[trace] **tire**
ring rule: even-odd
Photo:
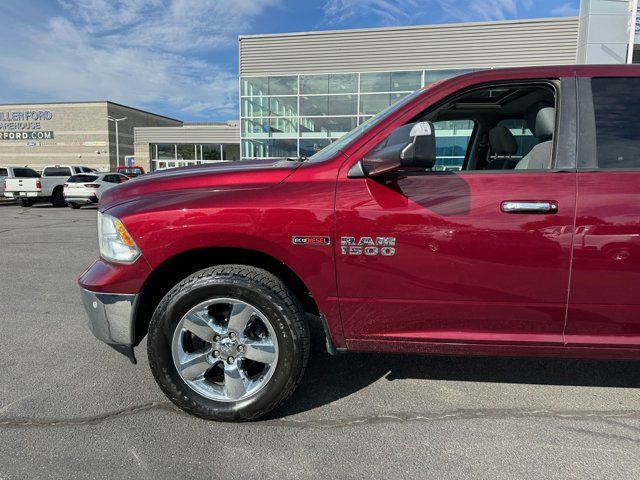
[[[263,417],[280,405],[293,393],[303,376],[309,353],[309,330],[301,304],[280,279],[262,269],[240,265],[220,265],[196,272],[179,283],[164,297],[155,310],[149,326],[147,349],[150,367],[159,386],[171,401],[187,412],[205,419],[223,421],[248,421]],[[255,362],[257,347],[271,343],[274,345],[267,354],[271,363]],[[190,329],[195,324],[186,319],[205,319],[207,326],[214,325],[214,333],[223,332],[211,339],[207,329]],[[191,370],[188,362],[181,364],[181,358],[200,358],[208,351],[206,363],[199,360],[197,371]],[[243,387],[236,388],[239,381],[233,377],[234,365],[237,371],[244,371],[244,377],[240,376]],[[232,327],[244,324],[246,316],[246,329]],[[235,360],[229,352],[236,352]],[[233,315],[238,309],[242,313]]]
[[[79,209],[81,208],[81,204],[75,203],[73,202],[69,202],[68,205],[70,208],[75,209]]]
[[[21,207],[29,207],[33,206],[34,202],[32,199],[24,198],[20,198],[19,201]]]
[[[611,261],[616,262],[624,262],[628,260],[634,255],[634,251],[630,245],[616,244],[605,248],[603,252],[605,258]]]
[[[54,190],[51,198],[51,202],[54,207],[62,207],[66,206],[66,202],[64,198],[63,192],[64,191],[60,188]]]

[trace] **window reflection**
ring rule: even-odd
[[[295,95],[298,93],[297,84],[297,76],[275,76],[273,77],[269,77],[269,86],[268,95]]]
[[[196,146],[193,144],[177,144],[177,160],[196,160]]]
[[[339,115],[357,115],[357,95],[323,95],[319,96],[300,96],[300,116],[316,116]]]
[[[217,144],[204,144],[201,146],[202,156],[202,160],[208,160],[210,161],[221,160],[221,145]]]
[[[237,144],[222,144],[224,160],[229,161],[233,161],[240,160],[240,146]]]
[[[300,94],[325,94],[329,92],[329,74],[323,75],[300,75]]]
[[[357,126],[357,117],[317,117],[313,118],[300,118],[300,137],[323,137],[338,138],[351,130]]]
[[[391,75],[391,91],[415,91],[421,87],[422,77],[422,71],[416,72],[393,72]]]
[[[242,142],[243,154],[243,158],[279,158],[284,157],[297,156],[297,140],[245,140]]]
[[[328,139],[315,139],[311,140],[302,139],[300,142],[300,155],[309,157],[313,155],[319,151],[330,143],[332,142]]]
[[[168,159],[175,160],[176,155],[175,150],[175,144],[157,144],[156,147],[156,159]]]

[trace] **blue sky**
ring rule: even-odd
[[[3,44],[0,50],[0,103],[96,100],[106,99],[188,121],[213,121],[237,118],[237,35],[250,34],[411,25],[577,15],[579,0],[270,0],[1,0],[0,5],[0,28],[3,33]]]

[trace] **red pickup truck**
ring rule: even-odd
[[[169,170],[118,186],[104,193],[99,214],[100,258],[79,279],[93,334],[135,361],[133,348],[146,336],[150,367],[160,387],[177,406],[200,417],[222,420],[249,420],[265,415],[293,393],[303,374],[310,348],[309,325],[314,321],[323,327],[329,353],[352,351],[471,355],[506,355],[640,359],[640,136],[635,125],[640,113],[640,66],[569,66],[490,70],[460,76],[411,94],[310,158],[252,161]],[[460,152],[458,170],[450,169],[452,145]]]

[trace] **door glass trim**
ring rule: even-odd
[[[577,78],[577,92],[579,97],[578,104],[578,130],[579,134],[577,144],[577,168],[580,172],[584,169],[593,170],[599,170],[597,159],[596,131],[595,124],[595,112],[593,102],[591,83],[591,78],[587,77]]]

